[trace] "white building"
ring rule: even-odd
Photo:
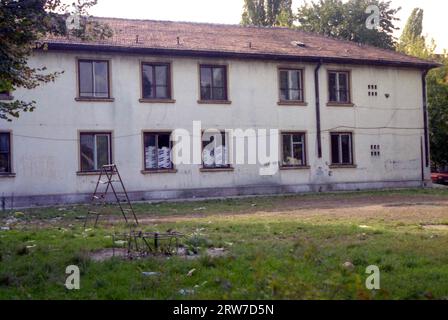
[[[0,195],[7,208],[14,200],[14,206],[78,202],[87,201],[94,188],[102,164],[116,163],[132,199],[139,200],[321,191],[424,186],[430,182],[429,156],[424,75],[437,64],[393,52],[288,29],[188,23],[113,19],[100,19],[114,30],[114,37],[102,41],[83,42],[76,39],[54,38],[46,40],[45,50],[37,50],[30,60],[31,66],[46,66],[49,71],[65,71],[55,82],[30,90],[21,90],[11,93],[15,98],[37,101],[37,109],[10,123],[0,122]],[[279,129],[278,168],[273,175],[260,175],[260,168],[266,166],[264,162],[235,164],[235,140],[228,132],[223,135],[225,147],[198,164],[173,164],[170,158],[170,133],[180,128],[192,131],[193,121],[201,121],[203,129]],[[229,164],[217,159],[220,152],[227,153]],[[191,140],[201,145],[201,137],[192,134]]]

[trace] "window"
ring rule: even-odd
[[[148,63],[142,63],[142,99],[171,99],[171,83],[170,64],[166,63],[162,64]]]
[[[9,91],[5,90],[1,91],[0,92],[0,100],[11,100],[13,99]]]
[[[331,160],[333,165],[353,165],[353,150],[352,137],[352,133],[331,133]]]
[[[225,101],[228,99],[227,90],[227,70],[226,66],[220,66],[200,65],[200,99],[203,101]]]
[[[172,133],[144,133],[144,166],[145,170],[156,170],[173,169],[173,165],[171,157],[172,143],[170,138]]]
[[[202,139],[202,156],[203,168],[209,169],[218,168],[230,168],[230,164],[228,158],[228,149],[226,136],[225,132],[204,132]]]
[[[280,85],[280,101],[291,101],[302,102],[304,101],[303,90],[303,77],[302,70],[296,69],[279,69]]]
[[[103,165],[107,165],[112,163],[111,142],[111,133],[107,132],[103,132],[101,133],[81,133],[80,138],[81,172],[100,171]]]
[[[305,133],[282,133],[282,167],[297,167],[306,166],[305,140]]]
[[[7,174],[12,172],[11,159],[11,137],[9,132],[0,132],[0,175],[3,174]]]
[[[109,61],[99,60],[79,60],[78,63],[79,71],[78,69],[79,85],[79,98],[110,98],[109,81]]]
[[[337,103],[346,104],[350,103],[350,87],[349,72],[329,71],[329,102]]]

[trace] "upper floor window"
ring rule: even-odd
[[[171,99],[171,80],[170,63],[142,63],[142,99],[155,100],[167,100]]]
[[[280,102],[304,102],[303,85],[303,71],[300,69],[287,69],[282,68],[279,69],[280,85]]]
[[[305,133],[282,133],[282,167],[297,167],[306,166],[305,138]]]
[[[331,161],[333,165],[354,165],[353,156],[353,150],[352,133],[331,133]]]
[[[111,132],[101,132],[87,133],[82,132],[84,133],[80,133],[80,157],[81,155],[80,164],[81,172],[86,172],[97,171],[101,170],[103,165],[108,165],[112,163],[111,140]]]
[[[329,103],[336,103],[347,104],[351,102],[350,91],[350,73],[347,71],[329,71],[328,75],[329,83]]]
[[[110,98],[109,68],[109,61],[105,60],[78,60],[79,95],[80,98],[101,98],[105,99]]]
[[[0,132],[0,175],[3,174],[11,173],[12,169],[11,162],[11,134],[8,132]]]
[[[173,169],[173,163],[171,157],[172,142],[170,138],[172,133],[166,132],[144,132],[144,158],[145,164],[144,166],[145,170],[160,170]]]
[[[202,140],[202,154],[203,168],[207,169],[230,168],[229,157],[229,152],[228,143],[225,132],[209,132],[205,131],[203,135]]]
[[[228,101],[227,84],[227,66],[205,65],[200,65],[200,101]]]

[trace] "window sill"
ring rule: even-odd
[[[230,105],[232,102],[228,100],[197,100],[198,104],[225,104]]]
[[[308,103],[301,101],[278,101],[277,104],[281,106],[308,106]]]
[[[138,102],[143,103],[171,103],[171,104],[176,102],[176,100],[170,99],[145,99],[143,98],[138,100],[140,101]]]
[[[329,107],[354,107],[354,104],[352,103],[344,103],[332,102],[328,102],[327,105]]]
[[[74,101],[81,102],[113,102],[116,100],[113,98],[103,98],[85,97],[78,97],[74,99],[76,100]]]
[[[280,169],[281,170],[287,171],[290,170],[307,170],[311,168],[310,166],[281,166]]]
[[[336,165],[330,165],[329,168],[332,169],[353,169],[357,168],[357,165],[338,165],[334,164]]]
[[[0,173],[0,179],[3,178],[15,178],[16,176],[16,174],[14,173]]]
[[[200,172],[230,172],[234,171],[234,168],[232,167],[228,167],[226,168],[200,168]]]
[[[177,173],[177,169],[158,169],[156,170],[141,170],[141,173],[145,175],[150,174],[155,174],[172,173]]]

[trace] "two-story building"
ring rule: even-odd
[[[426,186],[430,181],[430,171],[425,79],[426,72],[437,64],[390,51],[285,28],[267,28],[209,24],[98,18],[113,29],[114,35],[109,39],[87,42],[72,38],[48,38],[43,50],[37,50],[28,62],[32,66],[46,66],[49,72],[64,71],[55,81],[32,90],[20,90],[0,95],[0,99],[19,98],[26,101],[36,100],[37,109],[10,123],[0,122],[0,195],[7,206],[86,202],[93,190],[102,164],[116,163],[132,199],[141,200],[265,194]],[[268,150],[279,156],[273,174],[260,174],[260,168],[268,165],[262,161],[239,163],[235,161],[235,138],[228,129],[279,131],[268,136],[278,141],[278,150]],[[200,157],[199,163],[177,163],[171,151],[173,147],[172,132],[180,128],[192,131],[191,140],[203,147],[198,151],[193,148],[193,158]],[[194,134],[192,128],[195,121],[201,121],[202,130],[213,128],[221,134],[221,143],[207,152],[202,152],[210,140]]]

